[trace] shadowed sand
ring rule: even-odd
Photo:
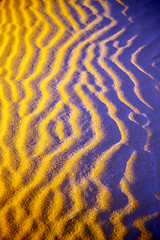
[[[74,240],[87,239],[92,240],[115,239],[160,239],[160,166],[159,162],[160,154],[160,52],[160,18],[159,13],[160,5],[158,1],[118,0],[46,0],[0,0],[0,179],[0,239],[34,239],[59,239]]]

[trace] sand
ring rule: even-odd
[[[19,240],[43,239],[68,240],[139,239],[160,239],[160,125],[160,24],[159,5],[158,1],[140,0],[69,0],[0,0],[0,7],[0,240],[12,239]]]

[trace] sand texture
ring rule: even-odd
[[[158,1],[139,0],[0,0],[0,7],[0,240],[106,240],[139,240],[160,239],[160,85],[160,9]]]

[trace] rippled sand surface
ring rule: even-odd
[[[0,0],[0,7],[0,240],[37,240],[41,239],[58,240],[101,240],[108,239],[119,240],[123,239],[134,240],[160,239],[160,88],[160,9],[157,1],[113,0]]]

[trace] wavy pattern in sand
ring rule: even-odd
[[[0,239],[69,239],[95,239],[99,240],[108,239],[160,239],[160,218],[159,214],[160,206],[160,177],[159,172],[160,142],[159,138],[160,128],[160,98],[159,67],[160,57],[158,53],[160,49],[159,39],[160,35],[159,25],[160,21],[155,5],[151,1],[87,0],[35,0],[1,0],[0,5],[0,181]]]

